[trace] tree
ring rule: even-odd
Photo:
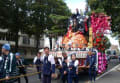
[[[70,17],[71,13],[71,12],[64,1],[62,0],[56,0],[56,4],[55,2],[53,7],[51,6],[53,11],[50,10],[52,9],[48,10],[52,12],[50,14],[48,18],[50,21],[51,19],[51,24],[48,28],[47,26],[48,31],[46,32],[50,35],[48,35],[50,39],[50,46],[52,49],[52,37],[56,38],[57,37],[61,35],[61,36],[64,35],[67,30],[68,24],[68,18]]]
[[[38,51],[40,42],[39,42],[41,37],[43,36],[45,27],[46,27],[45,22],[45,11],[46,7],[47,7],[49,6],[45,5],[45,0],[31,0],[31,2],[29,3],[31,3],[29,7],[29,12],[28,10],[29,14],[29,23],[28,27],[30,27],[25,29],[29,30],[25,32],[30,35],[34,35],[35,36],[36,44],[36,51]]]
[[[10,32],[14,33],[15,39],[15,51],[17,51],[18,47],[19,32],[23,32],[28,34],[29,36],[34,35],[36,40],[36,48],[38,51],[39,41],[40,39],[43,35],[45,30],[48,29],[50,31],[52,31],[52,33],[57,31],[58,25],[53,22],[50,16],[51,14],[59,16],[61,18],[62,16],[62,21],[66,22],[68,21],[64,21],[66,18],[66,16],[70,15],[70,11],[67,6],[63,0],[1,0],[0,3],[0,12],[1,10],[0,17],[0,24],[1,28],[7,28],[9,31]],[[60,25],[64,25],[65,24],[59,21],[59,27]],[[64,28],[60,28],[62,29],[58,31],[60,32],[66,29]],[[53,29],[53,26],[55,26],[57,25],[57,29],[56,27]]]
[[[15,53],[18,49],[18,41],[19,37],[18,33],[19,31],[23,31],[24,29],[25,28],[26,28],[27,23],[26,19],[27,20],[26,16],[27,18],[27,0],[4,0],[0,1],[1,8],[0,9],[1,11],[0,18],[1,16],[0,21],[1,28],[7,28],[9,31],[10,32],[14,33],[13,37],[14,35],[15,39],[14,37],[15,41],[14,39],[15,43]]]
[[[105,47],[107,49],[109,49],[111,46],[110,39],[109,41],[108,37],[104,36],[105,40],[106,40]]]

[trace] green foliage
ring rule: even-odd
[[[65,33],[67,30],[68,24],[68,20],[69,16],[64,16],[52,14],[50,14],[50,18],[51,18],[54,24],[53,25],[49,31],[49,33],[54,34],[54,36],[59,35],[57,36],[61,35],[65,34]]]
[[[47,34],[49,31],[50,35],[51,33],[56,35],[56,31],[57,33],[65,30],[64,29],[62,30],[62,27],[60,31],[59,29],[58,31],[58,27],[61,27],[60,25],[62,24],[63,25],[64,22],[62,22],[68,18],[68,15],[72,15],[71,14],[67,6],[63,0],[41,0],[41,2],[38,1],[40,0],[36,1],[34,4],[33,2],[31,8],[30,6],[30,11],[34,12],[32,14],[31,12],[30,19],[31,19],[30,21],[32,20],[31,26],[29,27],[33,26],[32,29],[31,29],[34,34],[39,35],[40,35],[45,32],[46,28],[48,30]],[[58,25],[56,27],[56,24],[60,24]],[[65,23],[64,26],[66,25]]]
[[[0,28],[6,28],[11,32],[14,34],[14,36],[13,34],[15,41],[14,39],[15,43],[15,48],[17,52],[18,44],[18,39],[19,37],[18,32],[24,30],[25,27],[26,29],[27,23],[26,19],[27,21],[26,16],[27,18],[27,0],[1,0],[0,3],[0,13],[1,11],[0,16],[0,26],[1,26]]]
[[[58,23],[69,18],[68,16],[57,15],[55,14],[50,14],[50,17],[55,24],[59,24]]]
[[[19,39],[18,32],[21,31],[23,33],[27,33],[29,35],[35,35],[36,39],[37,43],[41,37],[45,33],[43,32],[47,29],[50,34],[56,35],[57,33],[61,33],[65,31],[67,29],[66,24],[67,26],[67,19],[71,14],[71,13],[66,4],[64,1],[65,0],[0,0],[0,28],[6,28],[11,32],[15,34],[16,41],[15,39],[16,45],[16,49],[18,46],[18,37]],[[39,44],[35,45],[38,46],[38,45]]]
[[[104,36],[105,40],[106,40],[105,47],[107,49],[108,49],[112,46],[111,45],[110,41],[108,37]]]

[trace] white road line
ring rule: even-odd
[[[113,71],[120,66],[120,64],[118,64],[118,65],[111,69],[107,72],[106,72],[95,79],[98,80],[109,73]]]

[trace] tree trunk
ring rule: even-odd
[[[18,52],[18,47],[19,49],[18,43],[19,39],[18,30],[15,34],[15,52]]]
[[[39,50],[39,37],[36,37],[36,54]]]
[[[52,37],[49,37],[50,46],[50,50],[52,50]]]

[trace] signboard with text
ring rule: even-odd
[[[76,53],[76,58],[86,58],[87,56],[88,51],[65,51],[65,52],[69,57],[72,53]],[[51,52],[50,52],[53,56],[58,57],[62,57],[62,53],[64,52],[60,51],[55,51],[57,52],[53,51]]]

